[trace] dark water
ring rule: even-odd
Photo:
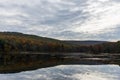
[[[16,53],[12,54],[14,53],[10,53],[8,54],[0,54],[0,73],[11,73],[24,71],[37,69],[42,68],[55,66],[60,65],[72,65],[70,64],[75,65],[98,65],[109,64],[113,64],[120,65],[120,55],[118,54],[106,54],[108,53],[100,54],[96,55],[96,54],[78,53]]]
[[[118,54],[110,54],[106,53],[102,54],[97,54],[79,53],[14,53],[15,54],[11,53],[7,54],[0,54],[0,80],[39,80],[120,80],[120,59],[120,55]]]

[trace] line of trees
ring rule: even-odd
[[[90,46],[91,52],[96,53],[120,53],[120,41],[116,42],[108,42],[101,44]]]
[[[72,46],[71,46],[68,44],[62,42],[58,40],[48,38],[40,37],[32,35],[28,35],[19,33],[14,33],[6,32],[4,33],[0,33],[0,52],[18,52],[16,51],[20,52],[20,51],[22,52],[27,51],[42,52],[54,52],[58,51],[58,52],[62,51],[60,52],[64,51],[68,51],[72,50]]]
[[[5,32],[7,33],[0,33],[0,52],[27,52],[25,51],[34,52],[82,52],[97,53],[120,53],[120,41],[116,42],[108,42],[100,44],[95,45],[87,46],[74,45],[65,43],[61,41],[47,38],[40,37],[32,35],[27,35],[20,33],[11,33]]]

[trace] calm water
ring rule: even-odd
[[[19,73],[5,74],[0,74],[0,80],[120,80],[120,66],[116,65],[61,65],[53,67],[39,69],[31,71],[24,71]]]
[[[30,53],[26,54],[25,53],[21,54],[0,54],[0,80],[120,80],[120,55],[118,54],[97,54],[99,55],[94,54],[78,53],[61,54],[50,54],[46,53],[40,54],[42,53],[34,54]]]

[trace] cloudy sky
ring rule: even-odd
[[[50,37],[58,39],[81,40],[120,40],[120,0],[0,0],[0,31],[11,31],[27,33],[31,34],[35,34],[41,36]]]

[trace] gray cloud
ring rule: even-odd
[[[16,31],[25,33],[36,34],[42,36],[50,37],[60,39],[88,39],[113,40],[118,40],[119,38],[118,34],[120,29],[118,25],[120,25],[120,15],[119,17],[120,11],[119,4],[120,6],[119,0],[34,0],[36,1],[30,0],[23,0],[25,1],[17,0],[12,0],[14,1],[8,0],[4,0],[0,1],[0,31]],[[113,20],[115,19],[116,21]]]

